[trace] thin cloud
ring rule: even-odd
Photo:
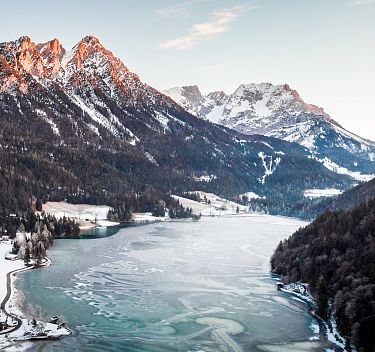
[[[206,2],[213,1],[211,0],[188,0],[186,1],[181,3],[177,5],[172,5],[161,8],[156,10],[155,13],[158,17],[163,18],[169,18],[181,15],[186,14],[189,12],[189,8],[190,6],[195,5]]]
[[[358,6],[370,4],[375,4],[375,0],[352,0],[350,3],[351,6]]]
[[[211,21],[202,23],[194,24],[186,35],[162,42],[157,46],[161,49],[176,48],[182,50],[186,50],[200,42],[212,39],[225,32],[228,32],[235,21],[247,11],[257,8],[257,6],[236,6],[229,9],[214,12]]]
[[[158,17],[165,18],[172,17],[182,13],[185,12],[185,8],[181,7],[167,7],[165,8],[159,9],[155,11],[155,12]]]

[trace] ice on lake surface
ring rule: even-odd
[[[39,346],[41,351],[63,351],[72,350],[89,351],[293,351],[293,345],[304,351],[323,351],[328,344],[309,340],[316,332],[311,328],[314,324],[303,303],[289,298],[287,294],[276,291],[275,281],[270,275],[269,258],[280,241],[305,224],[295,219],[267,216],[234,216],[219,218],[202,218],[199,222],[177,221],[123,229],[109,237],[82,239],[58,240],[50,254],[54,265],[46,269],[23,274],[18,286],[24,290],[29,303],[39,307],[45,316],[61,315],[75,331],[75,335],[59,341]]]

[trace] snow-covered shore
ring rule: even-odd
[[[315,314],[314,310],[316,305],[315,301],[313,297],[308,291],[308,285],[299,283],[293,283],[280,288],[280,291],[290,294],[297,298],[299,300],[307,304],[309,307],[310,314],[317,320],[320,326],[322,325],[323,330],[323,334],[327,340],[339,347],[343,352],[347,352],[347,349],[345,347],[345,340],[340,334],[337,328],[336,322],[333,316],[331,315],[328,323],[321,318]],[[351,351],[356,352],[355,346],[351,345]]]
[[[71,204],[64,201],[58,202],[48,202],[43,205],[43,211],[47,214],[54,215],[57,219],[65,217],[75,221],[79,224],[80,230],[85,231],[93,229],[97,227],[107,227],[119,225],[119,223],[117,222],[108,221],[107,218],[108,213],[111,208],[112,207],[105,205],[75,204]]]
[[[156,217],[154,216],[150,213],[133,213],[132,222],[133,222],[138,225],[143,224],[152,223],[156,222],[165,221],[169,220],[169,216],[161,217]]]
[[[0,283],[1,281],[0,290],[0,297],[1,301],[6,297],[7,293],[7,274],[13,271],[25,268],[24,262],[20,260],[5,260],[5,256],[11,252],[12,246],[11,241],[1,241],[0,244]]]
[[[15,284],[16,273],[28,270],[33,269],[33,266],[25,266],[24,261],[20,259],[10,260],[4,258],[11,251],[12,247],[11,241],[0,241],[0,297],[1,301],[0,322],[3,323],[7,322],[8,327],[4,330],[0,332],[0,350],[5,351],[22,351],[30,347],[30,341],[36,339],[54,339],[71,334],[70,330],[64,326],[47,322],[37,321],[33,322],[26,318],[19,307],[18,296]],[[50,265],[50,261],[47,257],[42,265]]]
[[[219,216],[241,214],[248,213],[248,207],[236,203],[228,200],[216,195],[216,194],[199,191],[189,192],[193,194],[198,194],[202,201],[199,202],[186,198],[180,196],[172,195],[173,198],[179,201],[182,206],[191,208],[194,214],[205,216]]]
[[[107,205],[71,204],[64,201],[59,202],[48,202],[43,205],[43,210],[46,214],[50,214],[58,218],[66,217],[79,223],[80,230],[85,232],[98,227],[107,227],[120,225],[120,223],[107,220],[107,215],[111,207]],[[205,216],[222,216],[240,214],[248,214],[248,207],[236,203],[220,197],[214,194],[200,191],[192,192],[197,194],[206,201],[199,202],[179,196],[173,195],[174,199],[178,200],[183,207],[192,209],[193,214]],[[131,220],[134,224],[142,224],[169,220],[169,216],[161,217],[156,217],[149,213],[134,213]]]

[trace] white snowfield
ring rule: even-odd
[[[304,197],[310,198],[329,197],[340,195],[343,191],[336,189],[330,188],[332,189],[306,189],[304,192]]]
[[[57,219],[65,217],[69,218],[78,222],[81,230],[88,230],[97,226],[104,227],[108,227],[117,225],[120,223],[109,221],[107,219],[108,212],[112,207],[105,205],[74,204],[72,204],[62,201],[60,202],[48,202],[43,205],[43,210],[46,214],[50,214],[56,217]]]
[[[63,201],[59,202],[48,202],[42,206],[46,214],[50,214],[55,216],[58,218],[66,217],[73,218],[85,219],[94,221],[95,220],[107,220],[108,211],[112,208],[106,205],[100,205],[98,206],[86,204],[72,204]]]
[[[151,214],[153,213],[133,213],[133,215],[132,219],[134,223],[139,224],[150,222],[163,221],[165,221],[169,219],[168,215],[167,215],[164,217],[156,217]]]
[[[241,194],[238,196],[242,199],[243,197],[247,197],[248,200],[255,199],[264,199],[267,197],[261,197],[257,194],[254,192],[250,192],[252,191],[248,192],[247,192],[243,194]]]
[[[371,180],[371,179],[375,178],[375,174],[362,174],[359,172],[354,172],[348,169],[337,164],[326,157],[323,159],[316,159],[319,161],[328,169],[338,174],[348,175],[349,176],[354,179],[362,182],[366,182]]]
[[[194,214],[200,214],[203,216],[215,216],[232,215],[237,214],[237,207],[240,213],[248,213],[249,210],[247,206],[244,206],[220,197],[215,194],[201,191],[193,191],[188,193],[198,194],[201,199],[201,202],[199,202],[182,197],[174,195],[173,194],[173,198],[177,199],[183,207],[188,207],[192,209]],[[205,200],[205,199],[207,199],[207,204]]]
[[[212,174],[210,175],[205,175],[198,177],[194,177],[194,180],[200,182],[211,182],[213,180],[217,179],[217,176]]]
[[[258,155],[261,160],[263,168],[264,168],[265,172],[261,179],[259,181],[263,184],[265,184],[266,177],[267,177],[273,174],[276,170],[281,161],[281,160],[280,156],[274,159],[272,158],[274,157],[265,155],[263,152],[259,152]]]

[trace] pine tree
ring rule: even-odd
[[[28,265],[30,263],[31,257],[30,249],[28,245],[27,245],[25,250],[24,261],[25,265]]]

